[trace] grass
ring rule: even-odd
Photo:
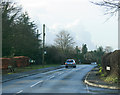
[[[17,68],[19,67],[15,68],[14,67],[14,72],[10,72],[10,70],[3,70],[2,73],[3,75],[10,74],[23,72],[28,71],[39,69],[50,67],[53,67],[60,66],[60,64],[50,64],[48,65],[44,65],[44,67],[41,65],[30,65],[25,67],[21,67]]]
[[[108,76],[102,79],[106,82],[111,83],[118,83],[118,77],[116,76],[111,75],[109,76]]]
[[[116,83],[120,83],[119,79],[117,78],[119,77],[114,74],[108,76],[106,72],[103,73],[102,70],[104,69],[101,67],[99,67],[99,70],[97,74],[100,75],[101,79],[106,82],[112,84]]]

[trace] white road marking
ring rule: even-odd
[[[43,73],[41,74],[48,74],[52,72],[63,70],[64,69],[56,69],[58,70],[50,71]]]
[[[44,74],[48,74],[54,71],[48,71],[50,72],[41,73]]]
[[[17,92],[18,95],[20,93],[23,92],[23,90],[19,90],[21,91]]]
[[[42,80],[30,86],[31,87],[33,87],[38,84],[44,81]]]
[[[88,85],[86,85],[87,91],[88,92],[90,92],[89,89]]]
[[[51,76],[50,79],[54,78],[56,76]]]
[[[63,72],[60,72],[59,75],[63,74]]]

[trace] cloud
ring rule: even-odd
[[[79,24],[80,20],[81,19],[77,19],[72,23],[70,23],[66,25],[66,29],[67,27],[68,29],[75,26]]]
[[[66,27],[69,32],[70,30],[71,35],[74,37],[76,44],[76,45],[81,46],[83,45],[81,44],[87,44],[88,48],[91,49],[95,49],[95,45],[94,44],[92,41],[92,35],[90,34],[91,33],[85,30],[86,29],[82,23],[83,22],[79,19],[76,19],[73,23],[67,25]]]
[[[84,43],[88,44],[88,47],[91,49],[95,48],[94,42],[97,46],[102,45],[110,45],[114,48],[116,48],[117,44],[117,30],[115,26],[117,26],[118,25],[115,20],[107,22],[106,26],[105,24],[102,23],[105,21],[105,17],[104,17],[102,12],[98,8],[98,7],[93,4],[90,3],[89,0],[28,0],[17,0],[23,5],[24,9],[25,10],[26,10],[32,19],[32,20],[36,21],[38,26],[42,33],[42,24],[46,24],[49,29],[49,32],[48,30],[46,31],[47,37],[46,36],[47,43],[54,43],[54,40],[55,36],[59,31],[64,29],[69,31],[73,37],[74,37],[77,44],[75,45],[80,45]],[[111,39],[112,36],[112,41]],[[108,35],[109,33],[109,37]],[[109,23],[111,24],[108,24]]]
[[[84,25],[82,25],[82,21],[79,19],[74,20],[73,22],[69,23],[65,24],[67,25],[63,24],[57,23],[52,26],[51,29],[50,28],[48,32],[47,30],[48,36],[45,38],[49,39],[46,41],[52,44],[54,44],[54,40],[56,36],[56,35],[59,31],[64,30],[68,31],[74,39],[75,43],[75,46],[82,46],[82,44],[87,44],[87,45],[89,49],[89,50],[94,49],[96,48],[93,42],[92,43],[92,38],[90,32],[86,31]]]

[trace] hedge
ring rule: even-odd
[[[103,72],[107,74],[107,76],[110,75],[120,76],[120,50],[117,50],[111,53],[109,53],[103,56],[102,61]],[[107,65],[108,66],[110,67],[110,70],[106,70]]]

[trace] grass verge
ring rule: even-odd
[[[119,77],[114,74],[108,75],[107,74],[105,71],[104,73],[102,72],[103,68],[101,67],[99,67],[99,70],[97,74],[98,75],[100,76],[100,79],[107,83],[112,84],[120,84],[120,82],[118,78]]]
[[[116,76],[111,75],[109,76],[101,78],[106,82],[111,84],[114,83],[120,83],[118,81],[118,77]]]
[[[53,67],[60,66],[60,64],[50,64],[48,65],[43,65],[45,66],[39,65],[30,65],[25,67],[21,67],[17,68],[19,67],[15,68],[14,67],[14,72],[10,72],[10,70],[9,69],[5,70],[2,70],[2,74],[5,75],[10,74],[23,72],[28,71],[39,69],[50,67]]]

